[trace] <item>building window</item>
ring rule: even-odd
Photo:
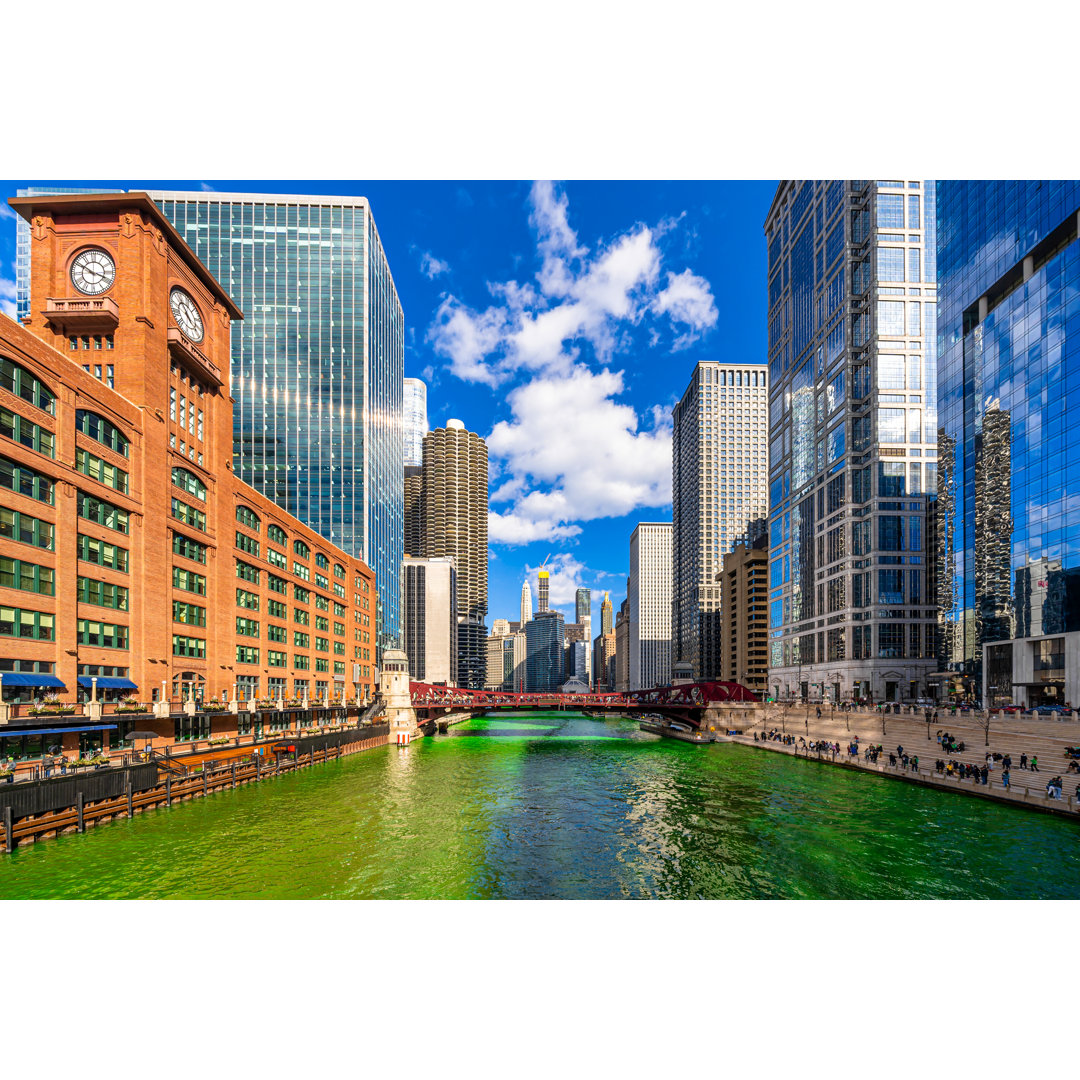
[[[129,456],[129,441],[116,426],[108,420],[93,412],[81,409],[76,411],[76,427],[78,431],[101,443],[114,452],[126,457]]]
[[[8,410],[0,408],[0,434],[48,457],[55,457],[54,435],[49,431]]]
[[[128,561],[129,553],[127,549],[78,533],[77,542],[78,558],[84,561],[93,563],[124,573],[128,572]]]
[[[172,652],[174,656],[181,656],[199,658],[205,658],[205,640],[181,635],[174,635]]]
[[[173,497],[171,501],[172,516],[184,524],[201,531],[206,531],[206,517],[205,513]]]
[[[174,532],[172,549],[174,554],[205,564],[207,560],[207,546],[180,534]]]
[[[182,467],[172,467],[172,483],[188,493],[205,502],[207,493],[206,485],[194,474]]]
[[[86,475],[122,493],[127,494],[129,487],[129,474],[115,466],[80,448],[76,448],[76,469]]]
[[[55,595],[55,571],[51,568],[0,555],[0,587],[4,587],[48,595]]]
[[[249,507],[242,505],[238,505],[236,509],[236,519],[238,523],[255,532],[260,532],[261,519]]]
[[[77,580],[77,597],[79,602],[125,611],[129,610],[129,593],[126,587],[86,577],[80,576]]]
[[[0,507],[0,537],[33,546],[50,551],[54,550],[54,528],[53,524],[7,508]]]
[[[173,600],[173,621],[200,627],[206,627],[206,609],[200,606]]]
[[[77,639],[79,644],[109,648],[128,649],[128,627],[83,619],[79,619],[77,623]]]
[[[201,595],[206,595],[207,581],[206,577],[189,570],[176,567],[172,567],[173,587]]]
[[[33,373],[5,357],[0,357],[0,387],[50,415],[55,415],[55,396],[47,386],[36,377]]]

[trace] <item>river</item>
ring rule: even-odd
[[[409,747],[374,750],[268,781],[31,845],[0,858],[0,898],[824,898],[1080,898],[1078,826],[1069,821],[737,745],[694,746],[646,735],[628,720],[595,720],[571,713],[526,713],[475,719]]]

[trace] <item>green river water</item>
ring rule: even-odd
[[[0,898],[824,898],[1080,898],[1080,825],[1065,820],[736,745],[694,746],[646,735],[628,720],[592,720],[577,713],[532,713],[475,719],[406,749],[380,748],[279,778],[43,842],[0,856]]]

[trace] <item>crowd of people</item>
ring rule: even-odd
[[[946,756],[935,760],[933,770],[940,777],[989,786],[996,767],[1000,766],[1001,787],[1011,788],[1013,761],[1011,754],[987,751],[982,764],[957,760],[952,756],[966,752],[965,743],[948,732],[938,729],[936,741]],[[754,733],[755,742],[775,742],[794,748],[795,753],[829,755],[834,762],[842,751],[839,743],[826,740],[807,739],[802,736],[789,735],[775,728],[760,734]],[[866,763],[875,764],[886,754],[882,744],[862,744],[857,734],[846,746],[848,758],[857,758],[861,752]],[[920,760],[917,754],[908,754],[902,744],[887,753],[887,761],[890,767],[918,773]],[[1064,780],[1059,774],[1046,783],[1047,797],[1055,799],[1063,798]],[[1022,752],[1017,766],[1021,771],[1040,772],[1037,755]],[[1080,774],[1080,761],[1071,760],[1067,771]],[[1076,799],[1080,804],[1080,782],[1076,788]],[[1067,756],[1076,757],[1066,750]]]

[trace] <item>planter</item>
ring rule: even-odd
[[[62,707],[31,708],[28,715],[35,716],[58,716],[73,715],[76,711],[74,706]]]

